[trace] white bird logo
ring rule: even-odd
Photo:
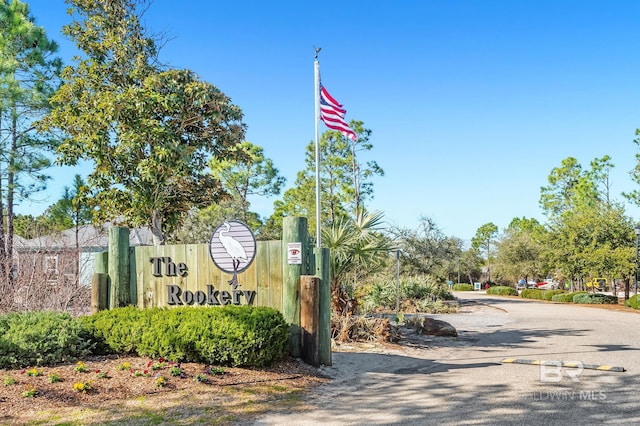
[[[248,262],[248,257],[246,251],[239,241],[228,235],[222,234],[230,232],[231,227],[230,222],[226,221],[223,223],[227,230],[220,230],[218,236],[220,241],[228,255],[232,258],[233,272],[234,270],[233,277],[229,282],[235,290],[239,284],[237,281],[237,271],[241,261]]]

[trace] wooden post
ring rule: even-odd
[[[320,279],[319,286],[318,297],[319,301],[318,305],[319,313],[318,338],[318,351],[319,363],[328,366],[332,365],[331,334],[331,287],[330,264],[330,250],[327,248],[314,248],[315,260],[315,275]]]
[[[104,273],[94,273],[92,277],[91,300],[91,314],[94,314],[101,310],[108,309],[109,305],[108,292],[108,274]]]
[[[105,309],[110,309],[110,285],[111,287],[110,278],[108,272],[108,251],[98,252],[94,253],[94,274],[104,274],[106,277],[106,302]],[[93,281],[92,284],[93,287]]]
[[[308,364],[318,366],[319,362],[318,350],[319,302],[318,292],[320,279],[313,276],[305,275],[300,278],[301,308],[301,317],[300,321],[302,345],[301,351],[303,360]]]
[[[283,263],[283,284],[282,297],[283,315],[289,326],[289,352],[292,357],[300,357],[301,350],[300,309],[300,276],[308,273],[309,257],[307,219],[303,217],[285,217],[283,220],[283,234],[282,241]],[[297,260],[293,259],[293,253],[289,253],[289,243],[300,243],[301,257],[301,263],[297,263]]]
[[[128,256],[129,262],[129,303],[134,306],[138,306],[138,299],[137,276],[135,256],[135,247],[129,247],[129,252]]]
[[[130,271],[129,258],[129,229],[125,227],[118,227],[114,226],[109,229],[109,242],[108,271],[110,280],[109,289],[109,307],[113,308],[127,306],[130,302],[130,290],[129,275]]]
[[[98,252],[94,253],[94,264],[95,270],[94,268],[95,273],[108,274],[108,251]]]

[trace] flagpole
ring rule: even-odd
[[[321,230],[320,213],[321,209],[320,196],[320,159],[319,136],[320,101],[320,87],[319,66],[318,55],[320,48],[315,48],[314,73],[314,78],[315,120],[315,175],[316,183],[315,187],[316,193],[316,247],[321,248]]]

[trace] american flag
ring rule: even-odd
[[[345,136],[354,141],[357,139],[356,133],[352,130],[344,119],[346,112],[342,105],[335,100],[321,84],[320,87],[320,117],[323,122],[328,128],[339,131]]]

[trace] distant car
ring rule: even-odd
[[[539,289],[546,290],[550,290],[557,289],[559,286],[557,282],[551,281],[544,281],[537,284],[537,288]]]
[[[516,284],[516,289],[519,290],[535,288],[537,287],[537,282],[532,280],[526,281],[523,279]]]

